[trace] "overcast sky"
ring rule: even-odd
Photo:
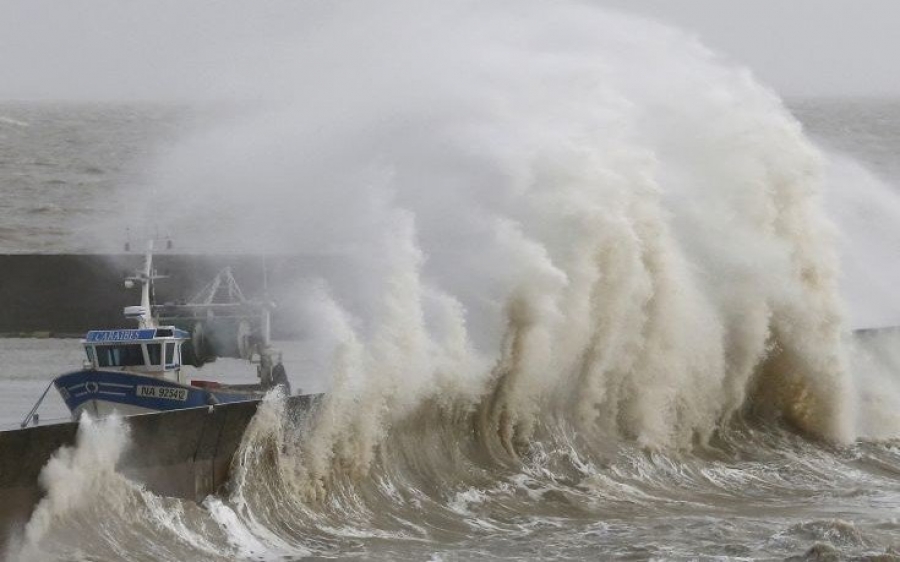
[[[300,1],[305,8],[328,5],[317,0],[243,2],[219,0],[0,0],[0,99],[121,98],[155,98],[161,92],[174,97],[189,95],[188,88],[203,82],[206,69],[227,66],[230,58],[239,57],[262,37],[269,42],[301,34],[303,22],[294,17]],[[900,73],[896,62],[900,48],[900,0],[584,0],[640,14],[686,29],[712,48],[751,68],[759,79],[785,96],[900,95]]]
[[[706,44],[751,68],[760,79],[786,96],[805,95],[900,95],[900,30],[900,0],[594,0],[599,4],[620,7],[624,10],[648,15],[692,32]]]

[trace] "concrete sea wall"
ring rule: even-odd
[[[196,500],[219,491],[227,483],[233,458],[241,442],[245,430],[257,409],[259,401],[250,401],[205,408],[197,408],[128,417],[124,419],[129,429],[130,445],[116,469],[160,495]],[[39,483],[41,470],[60,447],[75,445],[79,424],[72,422],[0,432],[0,554],[11,539],[23,529],[44,492]],[[288,407],[289,412],[309,411],[318,399],[318,395],[290,397]]]

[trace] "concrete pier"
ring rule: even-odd
[[[123,419],[129,429],[131,446],[119,461],[117,470],[160,495],[197,500],[221,490],[228,480],[233,458],[241,442],[245,430],[257,409],[259,401],[244,402],[134,416]],[[72,422],[0,432],[0,554],[11,538],[24,527],[44,492],[38,482],[41,471],[59,447],[75,445],[79,424]],[[289,397],[288,410],[292,412],[311,409],[321,395]]]

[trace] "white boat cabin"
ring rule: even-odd
[[[134,372],[163,378],[185,384],[181,372],[181,348],[183,343],[190,338],[189,333],[172,326],[150,328],[109,330],[91,330],[82,342],[87,356],[84,368],[98,370],[114,370]]]

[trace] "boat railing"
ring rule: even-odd
[[[44,391],[39,398],[20,425],[21,428],[25,428],[35,418],[37,411],[50,389],[54,385],[52,380],[47,386]]]

